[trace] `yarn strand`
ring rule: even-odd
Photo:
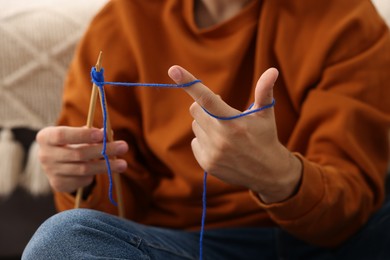
[[[197,83],[201,82],[202,81],[198,79],[184,84],[173,84],[151,83],[143,83],[121,82],[108,82],[110,81],[105,82],[104,79],[104,68],[103,68],[98,72],[95,67],[92,67],[91,72],[91,76],[92,82],[96,84],[98,86],[110,85],[114,86],[131,87],[148,87],[169,88],[183,88],[191,86]]]
[[[103,129],[104,133],[103,138],[103,146],[102,151],[101,153],[106,163],[107,171],[108,171],[109,185],[109,197],[110,201],[113,205],[117,206],[117,204],[113,197],[113,181],[111,168],[109,160],[109,158],[106,152],[107,146],[107,113],[106,102],[105,98],[104,85],[98,85],[96,84],[98,87],[101,94],[101,102],[103,114]]]
[[[92,82],[96,84],[100,90],[102,102],[103,124],[103,129],[104,133],[103,138],[103,148],[101,153],[106,163],[108,173],[109,183],[109,197],[110,201],[113,205],[117,206],[117,204],[113,198],[113,184],[111,168],[108,155],[106,154],[107,140],[107,109],[106,107],[104,87],[106,85],[129,87],[147,87],[170,88],[185,88],[193,85],[202,81],[198,80],[199,79],[183,84],[172,84],[150,83],[139,83],[117,82],[104,82],[104,70],[103,68],[98,72],[94,66],[91,70],[91,76]],[[202,213],[200,234],[199,241],[199,259],[202,260],[203,258],[203,241],[207,207],[207,176],[208,174],[205,170],[203,181],[202,206]],[[275,99],[273,99],[272,103],[253,110],[251,110],[253,104],[249,107],[247,111],[234,116],[228,117],[223,117],[215,115],[203,108],[206,113],[212,117],[219,120],[231,120],[246,116],[272,107],[275,105]]]

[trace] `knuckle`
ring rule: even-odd
[[[45,164],[49,162],[50,160],[50,156],[41,149],[39,149],[38,154],[38,159],[40,163]]]
[[[229,126],[230,135],[232,135],[232,137],[243,136],[247,134],[248,133],[248,129],[246,125],[244,124],[238,123],[234,123],[236,124],[231,124],[230,128]]]
[[[73,149],[71,155],[72,161],[79,162],[79,161],[83,161],[84,157],[83,153],[82,151],[78,149]]]
[[[77,171],[76,169],[78,175],[83,176],[88,174],[89,170],[90,169],[89,164],[85,163],[81,164],[77,167]]]
[[[64,144],[65,137],[65,133],[59,129],[55,129],[55,131],[53,127],[53,130],[49,132],[49,137],[51,141],[51,143],[60,144]]]
[[[39,131],[38,132],[35,138],[38,144],[43,144],[47,143],[54,140],[52,138],[53,133],[54,133],[58,132],[57,128],[53,126],[49,126],[44,128]]]
[[[45,137],[48,131],[49,131],[48,128],[45,128],[41,130],[37,133],[35,140],[36,138],[37,143],[40,144],[44,143],[45,139],[46,139]]]
[[[206,160],[203,163],[204,170],[211,173],[215,171],[216,167],[216,165],[215,161],[210,158]]]
[[[231,149],[232,146],[231,141],[232,141],[234,137],[232,136],[225,137],[221,136],[216,136],[213,143],[214,148],[214,152],[212,154],[213,158],[217,159],[225,152]]]
[[[53,178],[49,179],[49,182],[52,188],[57,191],[61,192],[64,191],[64,186],[62,182],[56,178]]]
[[[231,146],[230,143],[224,140],[219,142],[216,145],[216,151],[219,151],[213,154],[213,158],[215,158],[215,160],[220,159],[221,155],[223,151],[227,151],[230,150]]]

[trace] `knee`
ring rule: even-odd
[[[94,220],[99,219],[95,216],[102,214],[100,212],[92,210],[86,209],[75,209],[71,210],[65,211],[52,216],[43,223],[36,232],[33,237],[33,239],[37,237],[42,238],[49,236],[51,238],[55,237],[61,238],[65,235],[70,235],[86,226],[91,224]]]
[[[63,259],[67,258],[67,249],[77,245],[78,241],[78,238],[85,228],[93,222],[100,213],[96,211],[84,209],[76,209],[62,212],[55,215],[46,220],[38,229],[33,236],[24,250],[22,259]]]

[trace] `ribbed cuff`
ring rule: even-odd
[[[303,167],[302,182],[295,195],[288,199],[281,202],[267,204],[262,201],[257,193],[250,191],[252,198],[257,202],[260,207],[268,212],[270,216],[275,222],[292,221],[296,220],[309,213],[323,198],[325,189],[323,177],[321,171],[318,166],[310,162],[301,155],[296,153],[294,153],[302,162]]]

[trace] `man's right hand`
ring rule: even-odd
[[[93,181],[95,175],[107,172],[106,164],[101,153],[103,145],[103,130],[95,128],[55,126],[57,127],[48,127],[41,130],[37,135],[36,139],[39,145],[39,159],[53,189],[60,192],[75,192],[78,188],[90,185]],[[124,155],[128,150],[128,146],[126,142],[122,141],[114,141],[107,144],[106,154],[110,157],[114,157]],[[111,168],[112,172],[122,172],[126,170],[127,164],[125,160],[121,159],[110,159]]]

